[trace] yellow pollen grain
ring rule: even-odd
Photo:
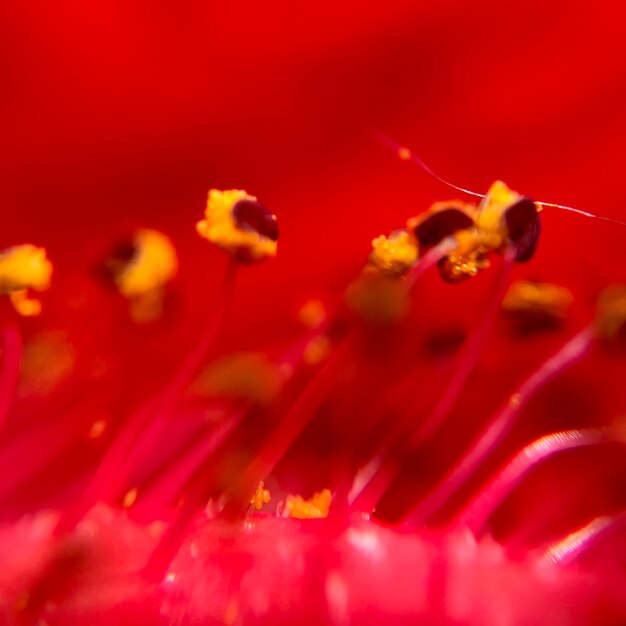
[[[568,289],[549,283],[539,283],[528,281],[517,281],[511,285],[503,301],[503,309],[510,312],[532,313],[545,315],[557,319],[565,319],[568,309],[573,301],[572,293]]]
[[[329,510],[332,503],[332,495],[329,489],[324,489],[323,491],[314,493],[310,499],[306,500],[301,495],[288,495],[285,503],[284,514],[287,517],[302,519],[307,519],[324,518],[328,516]]]
[[[169,238],[163,234],[150,229],[139,229],[133,237],[133,245],[135,253],[130,261],[113,268],[114,280],[119,292],[130,300],[130,315],[135,322],[142,323],[152,321],[161,315],[164,292],[164,288],[176,275],[178,268],[178,261],[175,249]]]
[[[123,507],[128,509],[133,506],[136,501],[138,494],[137,488],[132,488],[124,494],[123,503]]]
[[[38,299],[30,297],[27,290],[19,290],[9,293],[9,297],[13,306],[18,313],[20,315],[24,317],[31,317],[39,315],[41,313],[42,307],[41,303]]]
[[[517,192],[512,190],[502,181],[495,181],[491,186],[478,207],[476,218],[476,223],[481,245],[492,251],[501,250],[508,240],[508,231],[504,217],[507,209],[523,197]]]
[[[28,290],[42,291],[49,288],[52,271],[52,265],[47,258],[45,249],[27,244],[12,247],[0,253],[0,295],[8,295],[17,313],[23,316],[37,316],[41,311],[41,305],[40,301],[30,296]]]
[[[40,291],[49,288],[52,271],[52,265],[47,258],[45,249],[28,244],[24,244],[6,249],[0,253],[0,294],[5,295],[11,292],[29,289]]]
[[[258,404],[267,405],[276,397],[282,387],[283,377],[278,367],[264,353],[248,352],[224,355],[203,369],[193,383],[190,390],[194,393],[205,395],[230,398],[251,401]]]
[[[240,227],[234,218],[233,209],[237,202],[245,199],[256,203],[256,198],[241,190],[232,190],[222,191],[213,189],[209,191],[204,219],[196,223],[196,229],[199,235],[230,253],[235,254],[244,251],[254,260],[260,260],[264,258],[276,256],[277,242],[262,235],[253,230]]]
[[[626,334],[626,285],[615,285],[604,290],[599,296],[596,309],[595,324],[595,329],[598,336],[605,341],[620,343]]]
[[[394,324],[405,318],[408,313],[410,305],[406,284],[399,279],[378,273],[369,273],[365,272],[348,286],[345,296],[347,306],[368,323],[375,325],[385,325]]]
[[[266,489],[264,485],[264,481],[260,481],[256,489],[255,493],[250,500],[250,504],[255,510],[260,511],[264,505],[269,503],[271,500],[271,495],[268,489]]]
[[[104,432],[106,428],[107,424],[105,420],[101,419],[96,421],[92,424],[88,434],[89,439],[96,439],[100,437]]]
[[[407,272],[415,263],[418,257],[418,245],[414,236],[410,233],[404,230],[399,230],[392,233],[387,237],[383,235],[375,238],[372,242],[372,250],[369,257],[369,261],[370,265],[385,273],[396,275],[401,275]]]
[[[326,308],[322,302],[316,299],[311,299],[303,304],[298,313],[298,318],[303,325],[308,328],[316,328],[324,322],[327,316]]]

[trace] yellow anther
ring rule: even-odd
[[[346,303],[348,307],[367,322],[373,325],[384,325],[395,324],[404,318],[409,313],[410,301],[407,288],[403,281],[377,273],[365,273],[350,284],[346,292]]]
[[[12,247],[0,253],[0,294],[7,294],[11,292],[27,289],[44,290],[49,287],[52,270],[52,265],[46,256],[45,249],[27,244]]]
[[[323,491],[315,493],[310,499],[306,500],[299,495],[288,495],[285,503],[284,514],[287,517],[303,519],[324,518],[328,516],[329,510],[332,503],[332,496],[329,489],[324,489]]]
[[[327,316],[326,308],[320,300],[312,299],[303,304],[298,313],[299,320],[308,328],[313,328],[317,327],[323,323]]]
[[[42,291],[49,288],[52,271],[52,265],[46,256],[45,249],[27,244],[12,247],[0,253],[0,295],[9,295],[13,305],[20,315],[31,316],[39,314],[41,310],[41,303],[28,295],[28,289],[33,289],[37,291]]]
[[[132,488],[125,494],[122,502],[124,508],[131,508],[136,501],[138,494],[137,488]]]
[[[255,493],[250,500],[250,504],[255,510],[260,511],[263,507],[263,506],[271,501],[271,495],[268,489],[266,489],[264,485],[264,481],[260,481],[256,489]]]
[[[558,321],[565,319],[568,310],[573,300],[573,296],[567,288],[547,283],[539,283],[528,281],[517,281],[511,285],[503,301],[503,309],[508,312],[524,314]]]
[[[369,261],[370,265],[385,273],[395,275],[401,275],[407,272],[415,263],[418,257],[418,245],[414,236],[410,233],[404,230],[398,230],[390,234],[389,237],[382,235],[376,238],[372,242],[372,250],[369,257]]]
[[[168,237],[156,231],[148,229],[140,229],[134,235],[132,242],[133,255],[128,261],[110,260],[109,265],[116,285],[122,295],[129,299],[131,317],[138,322],[147,322],[159,317],[162,311],[164,288],[175,277],[178,267],[178,262],[175,249]]]
[[[20,290],[9,293],[9,298],[16,311],[23,317],[31,317],[39,315],[41,313],[42,307],[40,300],[37,299],[30,296],[27,290]]]
[[[523,197],[516,192],[511,190],[503,181],[496,181],[491,186],[479,206],[476,217],[477,226],[480,232],[482,245],[491,250],[499,250],[507,240],[507,233],[506,224],[503,218],[505,210]]]
[[[134,234],[133,241],[134,254],[130,260],[117,270],[115,270],[114,280],[120,292],[128,298],[135,298],[160,289],[174,277],[178,268],[178,264],[176,252],[169,238],[163,234],[150,229],[140,229]]]
[[[207,366],[193,383],[191,391],[198,394],[221,397],[226,397],[254,402],[265,406],[274,399],[282,387],[283,377],[279,369],[265,354],[251,352],[249,353],[237,353],[225,356]]]
[[[258,204],[256,198],[241,190],[218,191],[214,189],[209,191],[204,219],[198,222],[196,226],[197,232],[203,237],[242,260],[259,260],[276,255],[278,232],[276,228],[276,218]],[[237,210],[245,206],[248,214],[238,215]]]
[[[598,299],[596,316],[595,321],[595,328],[598,336],[614,348],[626,349],[626,285],[616,285],[605,290],[601,293]]]

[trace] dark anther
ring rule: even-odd
[[[139,249],[134,245],[131,239],[119,240],[108,253],[94,268],[94,272],[98,279],[103,281],[112,286],[112,280],[128,266],[136,257]]]
[[[441,242],[442,240],[460,230],[467,229],[474,225],[473,219],[467,214],[458,208],[452,207],[438,210],[426,215],[422,221],[415,227],[415,235],[421,247],[426,247],[435,246]]]
[[[112,250],[109,256],[109,262],[119,264],[125,264],[131,261],[137,253],[137,247],[129,241],[125,242],[118,242]]]
[[[437,265],[440,275],[445,282],[452,284],[457,284],[465,281],[470,278],[471,274],[455,271],[455,264],[451,262],[447,256],[438,261]]]
[[[279,233],[276,217],[260,204],[253,201],[244,199],[237,202],[233,208],[233,215],[239,227],[248,230],[252,230],[265,237],[273,241],[278,241]]]
[[[536,205],[530,198],[523,197],[507,209],[505,213],[505,219],[509,240],[515,245],[516,251],[515,261],[519,262],[524,262],[529,260],[534,254],[541,231],[541,225]]]

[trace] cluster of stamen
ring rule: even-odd
[[[99,500],[121,504],[130,514],[139,510],[166,510],[172,521],[163,534],[143,573],[162,581],[194,517],[204,513],[242,518],[268,515],[272,497],[265,483],[318,416],[326,416],[340,401],[341,390],[360,369],[354,364],[356,349],[367,350],[362,340],[372,325],[392,327],[406,320],[411,306],[410,291],[419,271],[436,265],[443,279],[455,284],[489,268],[491,254],[504,255],[496,288],[490,293],[482,323],[470,334],[440,398],[422,420],[416,422],[411,404],[385,436],[385,445],[374,449],[367,445],[368,427],[378,436],[383,425],[363,424],[363,433],[354,433],[356,443],[331,490],[321,483],[311,498],[280,492],[276,516],[303,519],[327,518],[337,511],[371,514],[423,445],[441,431],[486,344],[498,309],[520,318],[562,323],[574,298],[567,289],[553,284],[519,281],[506,289],[511,262],[526,262],[533,256],[540,233],[539,205],[497,181],[478,205],[455,201],[434,204],[428,211],[407,221],[406,227],[375,239],[364,272],[346,289],[345,308],[330,312],[318,299],[309,300],[299,312],[307,333],[277,359],[253,351],[222,356],[205,365],[231,300],[235,272],[243,264],[276,256],[278,235],[276,217],[243,190],[210,191],[204,217],[197,225],[197,233],[230,254],[224,291],[203,337],[166,386],[123,424],[82,495],[61,517],[55,533],[69,533]],[[560,373],[585,356],[598,339],[613,346],[626,344],[626,291],[621,287],[606,291],[599,300],[597,321],[574,337],[526,379],[497,412],[458,461],[426,495],[406,507],[401,520],[415,526],[430,525],[448,498],[475,478],[475,472],[500,445],[532,397]],[[139,323],[157,318],[163,311],[165,289],[178,270],[177,254],[170,240],[161,233],[144,228],[104,263],[119,291],[130,301],[132,318]],[[129,479],[175,422],[172,418],[182,399],[210,400],[219,418],[205,419],[179,453],[151,479],[145,492]],[[9,296],[20,313],[31,314],[38,308],[26,295],[28,289],[41,290],[49,287],[51,267],[42,249],[19,245],[0,254],[0,294]],[[503,468],[502,476],[467,504],[456,517],[477,533],[484,531],[495,507],[535,461],[527,456]],[[565,449],[595,444],[607,438],[574,430],[548,437],[523,449],[546,457]],[[100,419],[92,423],[85,436],[94,443],[109,433],[106,421]],[[394,392],[413,392],[415,372],[411,371]],[[232,448],[241,439],[247,450],[237,455]],[[355,402],[356,409],[367,410],[363,403]]]
[[[406,229],[393,232],[389,237],[381,236],[373,239],[369,265],[384,273],[399,276],[409,271],[423,254],[447,240],[451,242],[447,254],[439,260],[439,269],[442,276],[447,282],[456,283],[476,275],[489,266],[489,255],[515,249],[515,260],[519,262],[527,261],[532,257],[540,234],[539,207],[529,199],[511,190],[502,181],[496,181],[478,205],[457,201],[435,203],[427,212],[408,220]]]

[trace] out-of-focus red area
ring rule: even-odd
[[[449,190],[395,161],[369,137],[369,128],[379,128],[415,148],[434,168],[452,180],[481,191],[497,176],[537,198],[573,204],[609,215],[623,215],[621,180],[626,129],[626,58],[621,41],[625,20],[613,2],[414,2],[399,0],[371,5],[323,2],[306,9],[286,2],[65,2],[7,2],[2,7],[0,38],[4,85],[1,96],[3,243],[16,236],[61,242],[74,253],[90,232],[100,232],[122,219],[165,227],[184,237],[202,208],[207,187],[243,186],[263,199],[281,218],[283,271],[295,260],[309,273],[315,251],[323,268],[337,264],[330,244],[365,252],[371,235],[399,223],[434,199],[451,195]],[[613,228],[601,228],[572,217],[565,226],[614,241]],[[584,246],[576,246],[571,256],[585,255]]]

